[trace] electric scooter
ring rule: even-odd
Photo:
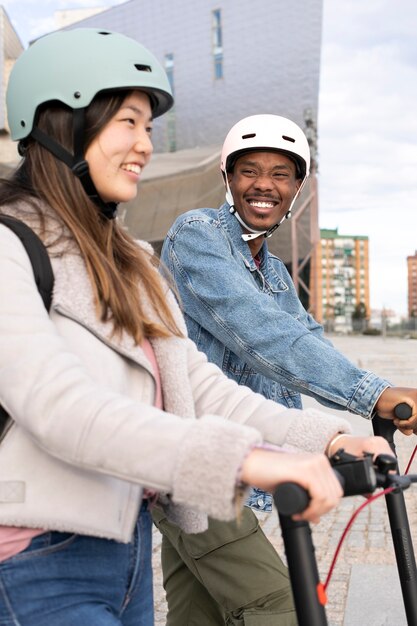
[[[344,491],[344,496],[372,494],[379,487],[391,490],[386,495],[386,500],[408,626],[417,626],[417,570],[403,492],[413,482],[417,482],[417,476],[402,476],[395,472],[399,470],[395,456],[379,455],[374,462],[371,455],[358,458],[346,453],[341,449],[331,458],[331,463]],[[285,483],[278,487],[273,497],[279,517],[299,626],[328,626],[325,609],[326,595],[324,586],[320,581],[310,527],[308,523],[303,521],[294,521],[291,516],[302,511],[307,507],[309,499],[308,492],[296,483]],[[374,422],[374,432],[387,438],[395,455],[393,435],[396,429],[391,420],[375,417]],[[407,419],[411,414],[410,407],[403,405],[397,405],[395,412],[400,419]]]

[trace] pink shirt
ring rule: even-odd
[[[46,529],[39,529],[3,526],[0,526],[0,562],[4,561],[9,558],[21,552],[27,548],[34,537],[44,533]],[[162,389],[159,370],[153,349],[148,339],[143,339],[142,348],[151,364],[153,369],[156,383],[155,402],[154,404],[156,408],[163,409]],[[154,497],[156,494],[145,489],[144,496],[150,498]]]

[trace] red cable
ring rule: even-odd
[[[411,456],[404,474],[407,475],[413,460],[417,450],[417,446],[415,446],[414,450]]]
[[[346,537],[348,532],[359,513],[372,502],[384,495],[392,491],[396,488],[394,486],[383,490],[377,494],[372,496],[369,496],[363,504],[359,506],[357,510],[352,515],[348,523],[345,528],[339,541],[328,572],[324,586],[324,591],[326,591],[332,575],[342,544]],[[404,475],[407,475],[417,450],[417,445],[414,449],[407,466]]]
[[[390,487],[383,490],[379,493],[373,496],[369,496],[366,500],[352,515],[348,523],[345,528],[339,541],[334,555],[332,561],[326,580],[324,584],[324,589],[326,590],[331,578],[342,544],[346,536],[358,514],[368,505],[375,500],[384,495],[393,491],[395,487]]]
[[[329,569],[326,580],[323,586],[325,591],[326,591],[334,570],[339,553],[346,536],[351,528],[353,523],[361,511],[375,500],[394,490],[396,487],[388,487],[388,488],[373,496],[369,496],[353,513],[344,530],[340,538]],[[417,445],[413,451],[404,474],[407,475],[417,451]]]

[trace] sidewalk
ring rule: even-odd
[[[406,626],[394,553],[384,499],[381,498],[364,509],[358,516],[343,545],[327,591],[328,598],[327,615],[330,626],[389,626]],[[336,347],[361,368],[368,369],[400,386],[417,387],[417,341],[401,339],[359,336],[355,337],[334,336],[330,338]],[[321,581],[325,581],[334,552],[340,537],[351,515],[364,500],[360,496],[343,499],[337,509],[328,514],[312,531]],[[159,556],[160,535],[155,529],[153,550],[155,602],[155,626],[165,626],[166,609],[161,581],[161,573]],[[285,556],[277,516],[274,511],[271,515],[260,514],[260,520],[265,532],[280,554]],[[405,492],[408,514],[414,545],[417,546],[417,484]],[[403,472],[417,441],[415,437],[396,436],[396,442],[400,465]],[[345,414],[356,433],[367,434],[372,432],[371,423],[355,415]],[[304,398],[304,406],[316,406],[328,411],[309,398]],[[409,472],[417,474],[417,458]]]

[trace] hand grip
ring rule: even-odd
[[[278,486],[273,495],[275,505],[278,511],[281,515],[288,516],[304,511],[308,506],[310,499],[308,491],[295,482],[286,482]],[[342,487],[344,487],[344,479],[342,475],[335,470],[333,470]]]
[[[298,484],[293,482],[287,482],[278,486],[273,496],[276,508],[281,515],[288,516],[304,511],[308,506],[310,499],[308,492]]]
[[[395,415],[398,419],[405,420],[410,418],[412,414],[412,409],[407,403],[403,402],[404,403],[400,403],[395,406],[394,411]]]

